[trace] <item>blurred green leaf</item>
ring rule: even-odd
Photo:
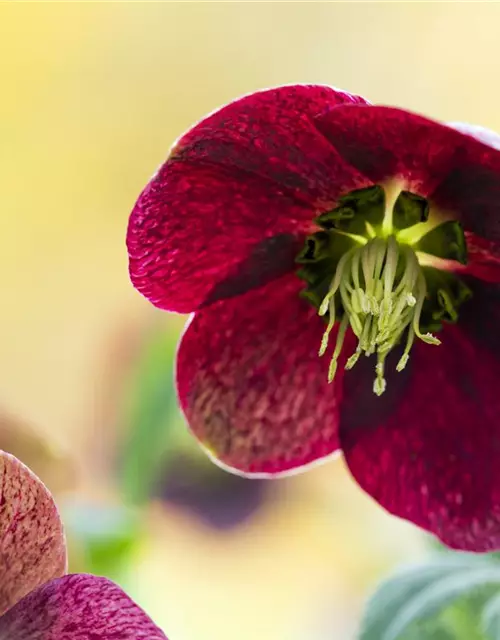
[[[137,515],[132,511],[123,507],[105,506],[82,503],[74,503],[64,508],[64,518],[68,535],[77,542],[83,551],[85,564],[85,571],[99,575],[103,575],[115,580],[121,581],[126,571],[131,555],[136,548],[140,535],[140,528]]]
[[[383,635],[383,640],[396,640],[402,637],[403,633],[415,622],[435,615],[458,598],[482,588],[487,585],[500,584],[500,573],[496,567],[492,568],[471,569],[455,573],[439,580],[425,588],[406,604],[398,613]]]
[[[449,606],[445,607],[439,615],[438,619],[446,628],[454,639],[467,640],[488,640],[481,630],[480,613],[486,599],[484,592],[481,597],[475,596],[470,597],[468,596],[457,599],[454,603]]]
[[[489,600],[483,610],[481,617],[481,625],[486,634],[493,640],[500,640],[500,593]]]
[[[125,500],[140,505],[149,498],[161,464],[165,456],[172,425],[178,420],[179,413],[174,382],[174,361],[178,336],[176,332],[173,336],[163,325],[161,330],[155,330],[150,337],[141,354],[141,358],[130,380],[128,397],[129,403],[124,419],[128,436],[122,458],[122,488]]]
[[[384,582],[370,600],[367,606],[359,637],[361,640],[408,640],[437,637],[437,630],[424,632],[423,626],[434,623],[440,628],[439,614],[460,597],[476,594],[487,585],[500,583],[500,567],[495,559],[472,554],[458,553],[438,554],[425,563],[406,567]],[[469,628],[467,640],[473,640],[481,636],[473,635]],[[447,630],[444,626],[439,632],[446,637]],[[465,630],[465,623],[462,619],[462,625]]]
[[[438,619],[432,619],[419,622],[407,630],[404,635],[404,640],[422,640],[426,639],[433,640],[457,640],[457,635],[447,627],[445,623]]]

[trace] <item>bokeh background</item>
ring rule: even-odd
[[[386,515],[353,484],[341,460],[292,479],[266,483],[245,481],[223,473],[206,461],[187,434],[176,407],[171,378],[175,345],[185,319],[155,311],[129,285],[124,241],[127,216],[136,198],[179,134],[209,111],[243,93],[273,85],[296,82],[328,83],[361,94],[376,102],[402,106],[438,119],[471,121],[500,131],[500,59],[498,55],[499,3],[145,3],[21,3],[0,3],[0,445],[30,464],[54,492],[64,514],[71,548],[71,569],[98,572],[119,581],[174,640],[351,640],[367,595],[392,566],[425,555],[430,540],[410,526]]]

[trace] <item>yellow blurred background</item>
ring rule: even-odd
[[[500,3],[286,3],[181,3],[0,3],[0,292],[0,413],[9,425],[7,441],[24,453],[64,504],[93,503],[104,513],[124,503],[115,458],[125,437],[120,417],[127,403],[127,380],[151,328],[165,332],[174,344],[184,319],[156,312],[129,284],[124,240],[128,214],[139,193],[178,135],[204,114],[239,95],[262,87],[297,82],[332,84],[380,103],[402,106],[441,120],[471,121],[500,131],[500,57],[498,53]],[[140,509],[141,543],[128,559],[126,587],[173,640],[351,640],[365,597],[392,565],[423,553],[427,541],[415,529],[386,515],[353,484],[340,460],[269,489],[270,499],[240,526],[225,532],[210,526],[179,506],[152,498]],[[17,423],[37,433],[47,452],[16,442]],[[74,567],[90,569],[79,556],[76,542]],[[183,448],[197,447],[180,436]]]

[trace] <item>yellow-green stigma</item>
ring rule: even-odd
[[[400,245],[393,234],[387,238],[375,237],[362,246],[353,248],[340,259],[330,288],[319,307],[319,315],[323,316],[329,313],[329,322],[322,339],[319,351],[321,357],[326,351],[330,333],[335,323],[335,296],[339,295],[344,312],[339,328],[335,349],[330,364],[328,378],[332,382],[348,324],[359,340],[356,350],[347,361],[345,368],[351,369],[363,353],[367,356],[377,353],[376,376],[373,389],[378,396],[385,391],[384,367],[386,356],[400,340],[404,331],[408,328],[406,347],[396,367],[398,371],[402,371],[408,360],[411,347],[416,337],[429,344],[437,345],[441,342],[430,333],[421,334],[419,322],[426,294],[426,282],[420,268],[416,254],[410,246]]]
[[[321,215],[316,221],[321,229],[307,238],[305,246],[295,261],[301,265],[298,275],[308,284],[301,294],[314,305],[327,322],[319,350],[320,357],[326,353],[332,328],[338,323],[337,337],[328,372],[328,381],[334,379],[347,330],[351,329],[358,341],[355,351],[347,360],[344,369],[351,369],[362,355],[377,355],[373,392],[381,396],[387,385],[384,373],[385,361],[390,351],[406,339],[405,346],[395,369],[400,372],[406,367],[415,338],[431,345],[439,345],[441,341],[430,332],[439,330],[444,322],[457,322],[459,306],[470,298],[472,292],[452,273],[433,267],[436,258],[467,263],[466,246],[463,231],[459,223],[452,221],[429,220],[429,207],[425,198],[401,189],[394,182],[389,188],[378,185],[348,193],[341,198],[336,208]]]

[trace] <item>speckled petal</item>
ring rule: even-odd
[[[262,288],[212,306],[195,314],[184,335],[179,349],[177,365],[177,380],[180,402],[192,431],[216,461],[236,472],[248,475],[276,475],[294,470],[331,454],[338,449],[337,425],[342,375],[341,366],[333,383],[327,384],[328,356],[321,358],[317,355],[325,325],[314,309],[297,295],[304,285],[292,274]],[[348,343],[344,352],[350,356]]]
[[[132,282],[140,292],[158,307],[179,312],[189,312],[220,299],[263,284],[283,274],[292,267],[296,247],[294,237],[310,230],[314,216],[330,208],[341,193],[368,184],[367,180],[347,163],[315,127],[312,117],[339,104],[365,102],[360,98],[324,86],[294,85],[255,93],[233,102],[207,117],[185,134],[174,147],[169,158],[141,194],[131,214],[127,237]]]
[[[24,465],[12,456],[4,452],[0,452],[0,614],[6,610],[26,594],[43,583],[64,574],[66,567],[66,554],[65,539],[62,524],[56,507],[51,495],[41,481]]]
[[[375,182],[379,182],[394,177],[402,178],[410,190],[429,198],[432,207],[443,214],[460,220],[466,230],[495,242],[500,242],[500,151],[489,144],[480,141],[468,133],[463,133],[452,127],[429,120],[413,113],[390,107],[353,105],[348,107],[344,105],[316,118],[315,123],[344,159]]]
[[[500,397],[498,391],[500,376],[500,287],[469,279],[468,284],[474,289],[474,298],[462,308],[458,325],[449,325],[439,334],[443,344],[437,347],[418,342],[412,350],[409,364],[401,374],[393,370],[400,354],[391,355],[387,367],[388,391],[379,398],[371,393],[368,367],[374,363],[362,362],[356,376],[346,375],[340,422],[340,438],[348,466],[359,484],[389,512],[409,520],[433,533],[449,546],[470,551],[490,551],[500,549],[500,467],[498,463],[500,452]]]
[[[0,618],[0,640],[166,640],[166,636],[138,606],[116,585],[107,579],[83,574],[73,574],[52,581],[36,589]]]

